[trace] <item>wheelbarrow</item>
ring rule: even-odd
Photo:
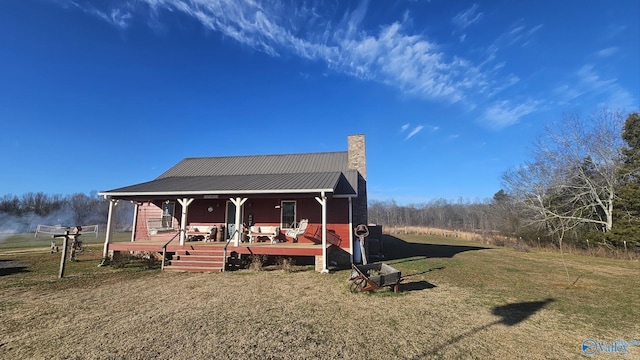
[[[398,292],[399,285],[402,279],[401,276],[401,272],[390,266],[384,263],[371,263],[373,264],[359,265],[352,264],[353,271],[349,280],[351,281],[350,290],[352,293],[376,290],[376,289],[388,286],[393,289],[394,293]]]

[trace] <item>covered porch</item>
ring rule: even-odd
[[[312,259],[317,271],[321,271],[323,262],[323,251],[321,245],[305,243],[283,243],[277,244],[261,243],[243,244],[237,247],[231,243],[213,243],[200,241],[190,242],[185,245],[176,244],[172,245],[157,241],[140,241],[136,242],[118,242],[109,244],[109,251],[111,258],[117,259],[122,253],[137,252],[145,252],[162,254],[162,268],[166,271],[201,272],[222,272],[226,269],[237,268],[244,262],[250,262],[253,256],[259,256],[297,258],[302,257]]]
[[[342,252],[347,262],[353,262],[353,242],[351,214],[352,201],[350,197],[337,197],[325,192],[314,194],[305,193],[287,194],[245,194],[241,196],[202,195],[189,197],[144,199],[110,198],[109,214],[103,256],[106,260],[124,252],[149,252],[166,253],[169,265],[176,269],[176,264],[190,264],[203,265],[205,260],[222,271],[231,256],[246,257],[254,255],[297,257],[314,257],[317,271],[328,272],[328,252],[334,247],[336,252]],[[112,242],[114,214],[120,201],[133,201],[134,211],[131,242]],[[273,234],[249,233],[257,229],[269,229]],[[202,271],[208,271],[202,266]]]

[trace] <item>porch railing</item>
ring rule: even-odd
[[[225,272],[227,260],[227,248],[229,244],[236,234],[238,234],[238,236],[240,236],[238,230],[239,229],[235,229],[233,233],[227,240],[224,247],[223,252],[223,261],[222,272]]]
[[[161,269],[164,270],[166,258],[166,249],[168,245],[180,235],[183,230],[180,230],[167,242],[163,245],[162,250],[162,262]]]

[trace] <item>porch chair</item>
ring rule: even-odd
[[[294,242],[298,242],[297,241],[298,236],[304,234],[305,231],[308,225],[308,219],[301,219],[299,223],[297,228],[287,230],[285,234],[288,237],[294,238]]]

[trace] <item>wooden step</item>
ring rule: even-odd
[[[179,250],[175,252],[178,255],[201,255],[220,256],[224,256],[224,251],[222,250]]]
[[[181,259],[179,260],[172,260],[170,261],[169,266],[186,266],[205,267],[209,266],[222,267],[223,262],[220,260],[211,261],[209,260],[201,261],[203,260],[185,259]]]
[[[173,260],[184,260],[186,259],[202,261],[220,261],[220,262],[224,259],[224,255],[220,254],[221,255],[202,255],[198,254],[198,255],[183,254],[181,255],[177,254],[173,256]]]
[[[224,253],[223,249],[217,248],[191,249],[178,250],[173,256],[164,269],[168,271],[195,272],[221,272],[224,265]]]
[[[191,266],[175,266],[171,265],[169,266],[165,266],[164,271],[183,272],[191,272],[206,273],[221,272],[223,268],[219,267],[212,267],[208,266],[204,267],[200,266],[201,267]]]
[[[192,244],[194,245],[189,245],[189,249],[190,248],[193,250],[214,250],[223,251],[225,247],[221,246],[214,246],[198,244]]]

